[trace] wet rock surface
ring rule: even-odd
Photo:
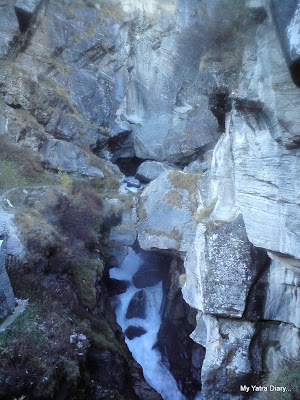
[[[163,275],[159,267],[153,266],[150,267],[146,266],[145,267],[141,267],[137,273],[133,276],[133,283],[136,288],[144,288],[149,286],[153,286],[155,285],[162,280],[163,276]]]
[[[197,311],[190,308],[188,304],[183,299],[180,284],[180,277],[184,272],[182,261],[178,259],[174,259],[171,264],[167,275],[164,280],[164,295],[161,314],[162,316],[162,322],[157,337],[157,342],[156,346],[162,354],[162,362],[169,366],[170,371],[174,377],[182,393],[188,398],[194,398],[201,389],[201,370],[205,352],[205,348],[195,343],[189,336],[195,328]]]
[[[130,340],[135,339],[133,338],[139,337],[145,334],[146,332],[146,331],[143,327],[135,326],[130,326],[126,329],[125,334],[128,338]]]
[[[141,291],[136,292],[133,297],[128,306],[126,317],[128,319],[134,318],[138,318],[145,319],[146,317],[146,292],[143,290],[139,290]]]
[[[106,286],[110,296],[113,296],[121,294],[125,292],[126,292],[127,289],[130,283],[131,282],[127,281],[123,280],[123,281],[111,278],[107,278],[106,281]]]
[[[139,268],[139,270],[133,275],[132,279],[133,283],[136,288],[143,288],[156,285],[159,282],[165,277],[169,267],[171,259],[168,255],[163,255],[156,252],[145,252],[141,250],[139,251],[143,261]]]
[[[134,178],[128,178],[126,181],[127,186],[130,187],[136,188],[140,188],[140,181],[138,179]]]

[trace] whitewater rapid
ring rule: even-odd
[[[120,301],[116,310],[117,321],[124,333],[129,326],[139,326],[146,330],[145,334],[130,341],[126,336],[125,340],[134,358],[142,367],[146,381],[160,394],[164,400],[184,400],[186,399],[178,389],[176,381],[166,367],[162,364],[160,352],[153,348],[157,340],[157,336],[161,323],[160,310],[163,297],[162,281],[154,286],[144,288],[146,295],[146,319],[136,318],[127,319],[126,316],[128,306],[135,293],[140,290],[135,287],[132,282],[132,277],[138,270],[143,261],[141,257],[133,250],[132,250],[125,259],[120,268],[114,268],[110,270],[110,277],[116,279],[129,281],[130,285],[125,293],[118,296]]]

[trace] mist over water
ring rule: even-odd
[[[142,262],[142,258],[132,250],[125,259],[120,268],[114,268],[110,270],[110,277],[115,279],[131,281],[131,283],[126,292],[118,296],[120,303],[117,307],[116,311],[117,321],[122,328],[123,332],[130,326],[139,326],[146,330],[145,334],[130,341],[126,336],[125,340],[136,361],[142,366],[145,378],[150,385],[162,396],[164,400],[184,400],[186,399],[179,390],[176,382],[174,378],[165,366],[161,362],[161,356],[158,350],[152,348],[157,340],[157,336],[161,323],[160,311],[163,295],[162,281],[154,286],[144,288],[146,295],[146,319],[135,318],[127,319],[126,316],[128,306],[135,293],[140,290],[135,287],[132,282],[132,277],[138,270]]]

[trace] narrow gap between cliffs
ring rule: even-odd
[[[184,272],[181,260],[176,257],[154,251],[143,251],[136,242],[130,253],[129,253],[120,267],[110,269],[110,277],[107,282],[116,312],[117,320],[126,336],[125,340],[135,359],[142,366],[146,380],[153,388],[161,394],[164,400],[192,400],[200,398],[201,384],[201,369],[204,358],[205,349],[191,340],[189,336],[196,326],[196,311],[190,308],[183,300],[178,277]]]

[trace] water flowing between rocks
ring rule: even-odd
[[[160,352],[154,348],[161,323],[160,310],[163,297],[163,292],[162,281],[153,286],[144,288],[146,295],[146,318],[132,318],[128,319],[126,316],[129,304],[136,292],[140,290],[133,285],[132,277],[138,270],[143,261],[142,257],[132,250],[127,256],[120,268],[112,268],[110,271],[110,277],[116,279],[129,281],[130,285],[125,293],[118,295],[120,301],[116,309],[117,320],[124,333],[130,326],[144,329],[147,332],[138,337],[135,337],[131,340],[126,336],[126,342],[136,361],[142,366],[145,378],[150,385],[162,396],[164,400],[185,400],[185,396],[178,389],[176,381],[166,367],[162,364]],[[195,400],[199,400],[201,397],[197,396]]]

